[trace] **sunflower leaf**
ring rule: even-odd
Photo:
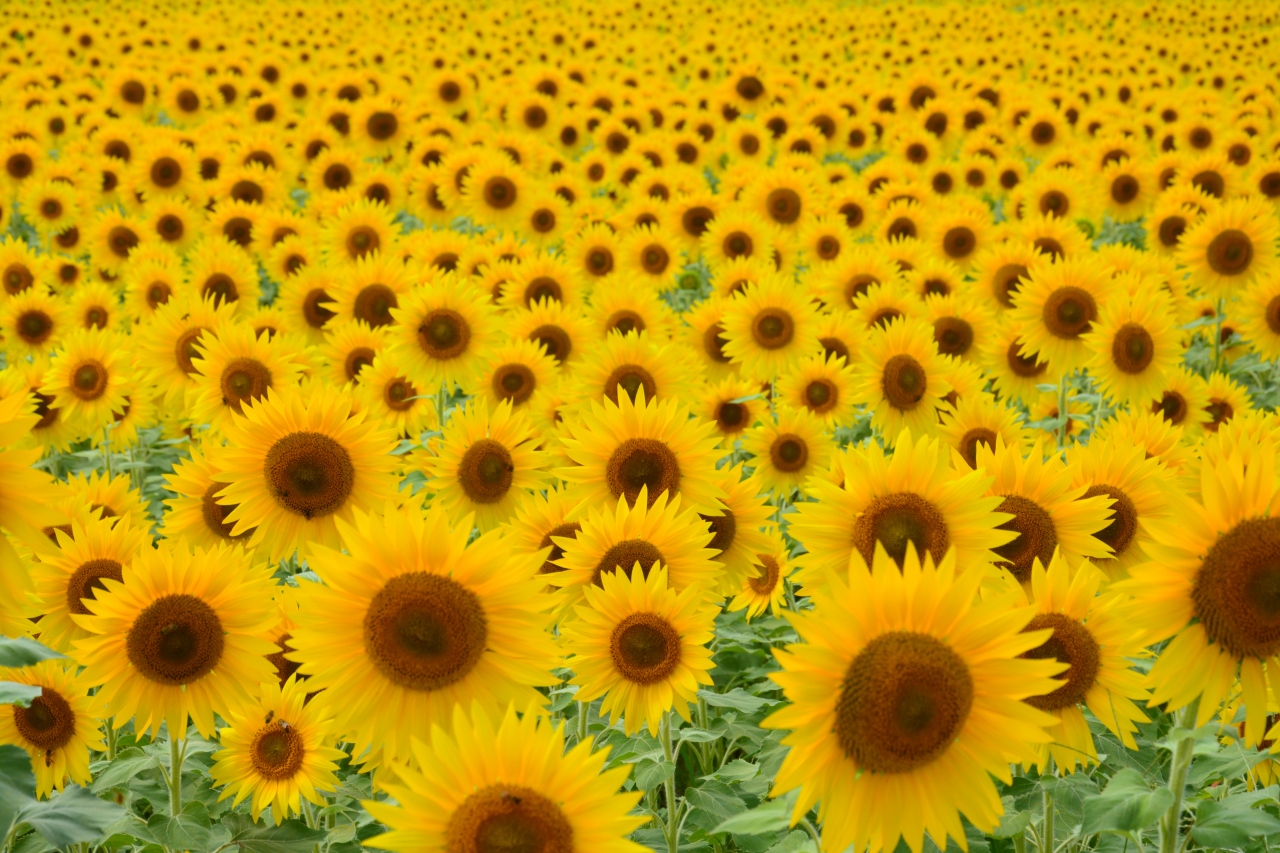
[[[29,803],[21,809],[17,820],[27,823],[56,847],[63,848],[76,843],[96,841],[105,836],[105,830],[116,822],[124,811],[121,807],[98,798],[88,790],[75,785],[69,785],[59,794],[47,800]]]
[[[0,637],[0,667],[19,668],[33,665],[45,660],[64,658],[65,656],[29,638],[18,638]]]
[[[256,823],[247,813],[233,813],[224,817],[222,823],[231,833],[231,841],[248,853],[307,853],[327,836],[325,832],[309,828],[302,821],[295,819],[285,821],[278,826],[268,823]]]
[[[1117,772],[1099,794],[1085,798],[1082,832],[1088,834],[1103,832],[1136,832],[1154,824],[1173,802],[1173,794],[1165,787],[1151,788],[1141,774],[1127,767]]]
[[[138,747],[131,747],[118,753],[116,758],[99,769],[95,768],[92,789],[96,794],[115,787],[124,786],[130,781],[146,771],[160,766],[157,758]]]
[[[41,695],[42,687],[15,682],[2,681],[0,685],[0,704],[10,704],[25,708],[30,706],[32,700]]]

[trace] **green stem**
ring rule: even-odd
[[[578,708],[577,731],[577,742],[580,744],[585,742],[587,737],[587,721],[589,704],[579,701],[577,703]]]
[[[448,394],[448,388],[447,383],[443,382],[436,396],[436,401],[437,424],[436,429],[442,431],[444,428],[445,419],[446,401]]]
[[[1214,348],[1214,357],[1212,373],[1216,373],[1220,369],[1222,346],[1221,334],[1224,317],[1225,301],[1221,298],[1217,301],[1215,313],[1215,328],[1213,344]]]
[[[1057,446],[1060,451],[1065,447],[1069,420],[1067,408],[1068,374],[1064,374],[1060,379],[1058,397],[1058,415],[1060,423],[1057,429]]]
[[[800,823],[800,827],[809,835],[813,842],[816,850],[822,850],[821,841],[819,833],[817,829],[809,819],[806,817],[801,819]]]
[[[1042,846],[1042,853],[1053,853],[1055,840],[1054,811],[1054,802],[1050,787],[1044,787],[1042,780],[1043,805],[1044,817],[1041,836]],[[1045,763],[1043,776],[1052,778],[1055,776],[1055,769],[1051,755]]]
[[[673,712],[667,710],[660,725],[660,735],[666,761],[672,764],[673,769],[670,776],[664,781],[664,787],[667,809],[667,824],[665,831],[668,853],[678,853],[679,841],[679,804],[677,800],[675,786],[674,755],[672,734]]]
[[[1180,821],[1187,778],[1194,748],[1194,729],[1200,698],[1198,697],[1189,704],[1176,713],[1173,726],[1186,730],[1186,734],[1175,744],[1170,769],[1168,787],[1173,796],[1173,802],[1159,822],[1159,853],[1176,853],[1178,848]]]
[[[1025,829],[1012,837],[1015,853],[1025,853],[1026,847]]]
[[[115,759],[117,752],[118,734],[114,724],[114,717],[109,717],[106,722],[106,735],[107,749],[106,756],[109,761]]]
[[[183,742],[175,738],[171,731],[169,740],[170,750],[170,770],[168,782],[169,786],[171,816],[175,817],[181,813],[181,790],[182,768],[185,750],[183,746]]]

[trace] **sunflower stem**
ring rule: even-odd
[[[1183,729],[1186,733],[1175,745],[1172,756],[1168,786],[1174,800],[1160,821],[1159,828],[1160,853],[1175,853],[1178,849],[1180,821],[1187,777],[1194,748],[1194,729],[1200,698],[1200,696],[1176,713],[1174,727]]]
[[[1042,780],[1043,808],[1044,813],[1043,828],[1041,835],[1042,853],[1053,853],[1055,832],[1054,819],[1054,802],[1050,787],[1044,786]],[[1051,778],[1055,777],[1055,769],[1052,755],[1045,761],[1043,778],[1047,777]]]
[[[809,835],[813,842],[816,850],[822,850],[821,841],[818,829],[814,825],[806,816],[800,820],[800,827]]]
[[[1061,378],[1059,384],[1057,413],[1060,422],[1057,428],[1057,446],[1060,452],[1065,446],[1069,421],[1067,409],[1068,375],[1064,374]]]
[[[114,760],[116,756],[117,750],[118,735],[114,723],[114,717],[109,717],[106,721],[106,741],[107,747],[106,756],[108,761]]]
[[[665,760],[673,765],[671,773],[664,782],[664,787],[667,810],[667,823],[665,834],[669,853],[678,853],[679,841],[679,810],[676,796],[673,739],[672,726],[674,713],[669,709],[664,715],[659,727]]]
[[[1224,319],[1225,299],[1219,298],[1216,305],[1215,316],[1215,328],[1213,344],[1214,348],[1214,357],[1212,373],[1216,373],[1220,369],[1222,349],[1222,337],[1221,332]]]
[[[585,742],[587,737],[587,723],[589,704],[578,700],[577,737],[577,741],[580,745]]]
[[[170,770],[168,782],[169,786],[171,816],[175,817],[181,813],[181,790],[182,768],[185,751],[183,742],[173,736],[171,731],[169,740],[170,752]]]
[[[436,396],[435,402],[436,406],[437,421],[436,430],[443,430],[445,421],[446,400],[448,395],[448,388],[447,383],[442,381],[440,389]]]

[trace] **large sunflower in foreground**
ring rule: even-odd
[[[994,561],[993,550],[1015,538],[999,526],[1010,517],[996,510],[1002,499],[984,494],[991,479],[979,472],[958,472],[951,466],[946,446],[938,439],[916,437],[904,430],[890,453],[875,443],[840,454],[837,462],[843,483],[838,485],[825,478],[813,478],[808,489],[816,501],[799,503],[789,531],[809,552],[797,560],[806,568],[803,581],[819,590],[829,575],[842,573],[855,552],[865,562],[873,558],[878,545],[897,563],[905,561],[909,542],[918,553],[931,555],[939,562],[952,550],[961,572]]]
[[[566,752],[563,731],[529,708],[521,717],[512,706],[499,718],[477,706],[457,705],[446,725],[412,744],[413,767],[396,762],[389,767],[394,781],[379,781],[398,805],[371,800],[363,804],[372,816],[391,831],[363,842],[364,846],[407,853],[456,853],[462,851],[532,850],[548,853],[642,853],[647,850],[626,837],[646,819],[628,814],[640,797],[639,791],[619,792],[630,771],[626,764],[605,771],[606,750],[593,753],[590,741],[579,743]]]
[[[535,449],[535,434],[525,414],[514,410],[509,402],[498,403],[490,413],[488,403],[481,401],[453,411],[443,431],[436,456],[421,456],[423,466],[432,479],[426,485],[435,492],[435,501],[456,518],[473,513],[480,531],[488,531],[507,520],[524,494],[544,486],[548,477],[545,470],[548,454]]]
[[[701,590],[690,587],[680,592],[668,587],[666,569],[656,564],[647,572],[612,572],[601,577],[600,587],[590,586],[585,589],[585,603],[575,608],[577,618],[562,625],[563,645],[571,656],[568,664],[576,673],[571,683],[579,685],[578,701],[590,702],[603,695],[600,714],[621,718],[628,734],[645,726],[655,736],[663,716],[669,709],[690,721],[689,704],[696,701],[699,684],[711,684],[712,655],[707,645],[713,638],[718,605],[709,602]]]
[[[1131,629],[1131,616],[1124,610],[1129,597],[1106,589],[1104,575],[1086,559],[1073,568],[1058,552],[1047,569],[1037,561],[1033,566],[1030,583],[1036,612],[1025,631],[1051,630],[1052,634],[1043,644],[1022,654],[1026,658],[1056,660],[1067,665],[1055,689],[1044,695],[1026,697],[1025,702],[1056,717],[1059,722],[1048,730],[1054,740],[1038,746],[1038,763],[1042,768],[1050,755],[1059,768],[1070,771],[1082,764],[1098,763],[1099,759],[1090,728],[1081,708],[1082,704],[1130,749],[1136,749],[1137,724],[1148,720],[1135,701],[1148,698],[1140,675],[1129,661],[1143,655],[1142,637]]]
[[[164,723],[171,737],[185,738],[189,716],[203,737],[215,735],[214,717],[251,706],[257,685],[273,680],[273,668],[266,658],[276,647],[263,636],[273,626],[272,577],[267,565],[255,565],[243,550],[226,546],[191,551],[181,543],[142,550],[122,570],[123,581],[102,578],[104,589],[92,600],[82,598],[89,615],[72,614],[73,621],[91,636],[76,642],[75,659],[85,667],[86,682],[102,686],[97,696],[106,702],[118,728],[132,718],[137,731],[148,730],[154,738]]]
[[[243,405],[243,415],[228,426],[228,446],[219,452],[220,469],[213,479],[229,484],[217,494],[218,503],[236,508],[224,516],[224,523],[233,525],[232,537],[256,527],[249,543],[267,558],[286,558],[296,550],[306,551],[313,545],[336,546],[339,541],[335,519],[350,519],[355,508],[369,508],[395,492],[394,459],[389,453],[396,445],[395,434],[351,411],[351,399],[346,393],[304,395],[296,389],[272,389],[257,403]]]
[[[514,554],[499,532],[486,533],[468,544],[473,523],[469,515],[453,523],[440,506],[434,506],[424,514],[386,504],[384,516],[355,511],[353,522],[337,522],[346,554],[324,546],[314,547],[311,565],[326,583],[306,586],[289,643],[310,691],[325,689],[342,700],[333,704],[337,729],[349,733],[357,754],[381,748],[387,758],[409,760],[411,738],[425,738],[434,726],[447,726],[453,706],[475,701],[490,707],[539,701],[534,687],[556,682],[549,670],[559,662],[546,629],[553,600],[543,592],[536,556]]]
[[[76,667],[60,660],[46,660],[29,667],[0,670],[0,679],[40,687],[42,692],[25,708],[15,705],[0,707],[0,743],[17,745],[28,753],[36,780],[36,795],[45,798],[55,789],[62,791],[67,780],[80,785],[88,785],[90,781],[90,751],[102,751],[104,747],[101,731],[102,702],[99,697],[87,695],[92,683],[83,676],[76,676]]]
[[[251,811],[255,822],[269,805],[276,826],[292,813],[300,813],[302,797],[320,807],[326,802],[316,790],[331,791],[339,783],[335,773],[336,763],[346,758],[345,753],[326,745],[332,736],[331,721],[324,717],[328,710],[320,702],[306,703],[306,682],[291,677],[282,685],[262,684],[263,695],[258,704],[246,712],[229,716],[231,725],[219,730],[219,740],[223,748],[214,754],[210,777],[215,785],[226,786],[219,800],[234,796],[233,807],[251,796]]]
[[[1245,739],[1252,745],[1261,740],[1266,729],[1267,687],[1280,661],[1280,615],[1274,590],[1280,589],[1280,492],[1276,479],[1277,447],[1270,437],[1260,437],[1248,447],[1236,447],[1226,458],[1200,463],[1201,501],[1179,499],[1167,522],[1151,525],[1153,541],[1146,546],[1150,561],[1130,568],[1130,579],[1116,585],[1134,596],[1135,628],[1144,629],[1146,643],[1172,638],[1148,674],[1153,703],[1166,703],[1172,711],[1199,700],[1197,726],[1211,719],[1239,679],[1246,710]]]
[[[901,566],[879,547],[870,570],[859,556],[850,561],[847,573],[832,576],[814,611],[787,615],[804,642],[775,653],[783,669],[771,676],[792,704],[764,720],[764,727],[792,730],[782,741],[791,748],[779,771],[771,795],[776,796],[801,788],[791,816],[796,822],[818,802],[825,852],[893,850],[900,839],[919,853],[926,833],[943,847],[948,836],[963,842],[962,815],[981,831],[991,832],[1004,809],[991,775],[1011,784],[1010,760],[1034,760],[1035,745],[1046,742],[1054,718],[1024,702],[1027,697],[1052,693],[1063,667],[1058,661],[1025,659],[1021,656],[1048,640],[1050,631],[1024,631],[1034,614],[1030,607],[1011,606],[1006,595],[984,602],[976,599],[983,572],[957,572],[954,551],[936,567],[928,554],[923,564],[910,547]]]
[[[888,436],[897,436],[905,427],[918,435],[930,434],[937,426],[936,410],[942,407],[942,400],[951,389],[943,374],[945,359],[937,353],[932,325],[924,321],[901,318],[871,330],[863,344],[860,361],[855,367],[854,400],[872,409],[872,425]]]
[[[146,529],[133,525],[129,518],[104,518],[89,515],[75,519],[67,528],[55,529],[51,536],[59,546],[57,552],[41,554],[40,560],[31,562],[31,575],[34,587],[33,606],[42,617],[39,624],[40,642],[68,654],[74,641],[90,636],[74,622],[72,614],[86,615],[90,613],[83,600],[94,600],[105,588],[104,579],[121,580],[123,568],[149,540]]]
[[[616,400],[592,401],[590,408],[580,410],[577,417],[564,424],[569,436],[562,440],[567,454],[577,465],[558,469],[554,473],[572,485],[582,504],[610,503],[622,496],[633,504],[644,489],[650,505],[665,493],[704,513],[714,514],[720,511],[723,492],[716,476],[717,443],[713,424],[690,418],[689,409],[673,400],[651,400],[641,388],[633,400],[624,394]]]

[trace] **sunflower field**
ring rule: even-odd
[[[548,0],[5,0],[0,40],[0,853],[1038,853],[1280,851],[1280,672],[1280,8],[1267,0],[974,0]]]

